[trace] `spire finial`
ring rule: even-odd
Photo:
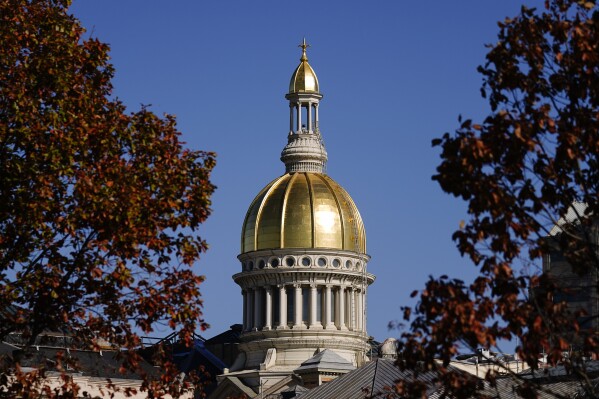
[[[310,45],[306,43],[306,40],[304,36],[303,41],[298,47],[301,47],[303,52],[302,53],[302,57],[299,59],[302,61],[308,61],[306,50]]]

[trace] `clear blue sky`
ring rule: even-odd
[[[211,248],[195,268],[208,279],[202,287],[206,320],[213,327],[202,334],[208,338],[242,321],[242,303],[240,290],[230,277],[241,269],[238,260],[241,226],[249,203],[263,186],[285,171],[279,157],[286,140],[289,106],[284,98],[292,72],[299,62],[300,52],[297,46],[304,36],[311,45],[308,56],[318,76],[324,97],[320,109],[320,123],[329,156],[328,174],[347,189],[357,205],[365,222],[370,260],[369,271],[378,276],[368,293],[368,332],[380,341],[399,332],[387,329],[388,322],[400,318],[400,307],[411,304],[410,291],[422,288],[428,276],[445,274],[469,280],[477,273],[474,266],[460,257],[450,236],[466,216],[464,203],[446,194],[430,178],[439,162],[438,150],[431,148],[430,140],[456,128],[458,115],[480,120],[489,110],[480,93],[481,78],[475,68],[484,62],[485,44],[496,42],[497,21],[518,13],[521,1],[304,1],[207,1],[75,0],[72,10],[92,35],[111,45],[111,57],[116,70],[114,93],[133,111],[148,103],[155,112],[176,114],[181,132],[189,147],[217,152],[219,162],[212,178],[218,189],[213,197],[213,214],[200,232]],[[542,4],[541,0],[527,1],[527,5]]]

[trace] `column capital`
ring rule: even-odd
[[[314,289],[318,287],[318,284],[314,283],[312,283],[308,286],[312,289]]]
[[[301,288],[302,288],[302,284],[299,283],[295,283],[291,285],[296,289]]]
[[[277,286],[276,284],[277,288],[281,289],[285,289],[286,288],[286,284],[277,284]]]

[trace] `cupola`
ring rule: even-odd
[[[281,159],[285,164],[287,173],[300,172],[324,172],[326,168],[327,155],[321,135],[319,125],[319,103],[323,96],[319,91],[318,80],[314,71],[308,63],[306,50],[309,46],[304,39],[301,45],[302,51],[300,63],[292,75],[289,90],[285,97],[289,101],[290,115],[288,142],[281,154]]]
[[[303,51],[300,59],[300,63],[292,75],[289,87],[289,93],[319,93],[319,86],[317,77],[314,71],[308,62],[306,50],[309,46],[304,37],[303,43],[299,45]]]

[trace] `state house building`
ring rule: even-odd
[[[366,296],[368,286],[374,282],[374,276],[367,272],[366,236],[362,218],[350,195],[326,173],[327,155],[319,126],[321,93],[317,76],[308,62],[305,39],[301,45],[302,53],[299,64],[291,76],[288,92],[285,96],[289,103],[289,125],[286,144],[280,158],[285,166],[285,173],[262,188],[250,205],[242,225],[241,240],[240,271],[232,277],[240,287],[243,298],[243,321],[238,355],[232,366],[219,377],[219,386],[210,397],[216,398],[244,394],[251,396],[263,392],[279,392],[300,385],[307,390],[363,365],[370,349],[366,327]]]

